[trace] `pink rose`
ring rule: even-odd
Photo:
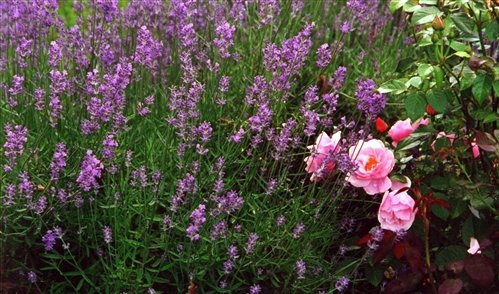
[[[414,222],[417,210],[414,209],[415,203],[414,199],[408,195],[406,190],[402,192],[396,191],[386,191],[383,197],[378,213],[378,218],[381,228],[395,232],[402,230],[408,230]]]
[[[349,156],[355,161],[358,166],[357,170],[346,179],[355,187],[362,187],[368,194],[372,195],[378,193],[382,193],[388,190],[392,185],[392,183],[388,176],[395,164],[394,155],[392,151],[385,147],[382,141],[373,139],[366,142],[362,141],[359,141],[356,146],[349,147]]]
[[[405,139],[411,135],[420,125],[428,125],[429,121],[428,119],[421,119],[412,124],[410,118],[405,119],[407,120],[402,121],[398,121],[392,126],[388,132],[388,136],[392,138],[392,144],[395,148],[399,142]]]
[[[474,158],[478,158],[480,156],[480,152],[478,144],[477,146],[476,138],[473,138],[472,143],[471,141],[472,153]]]
[[[477,254],[481,254],[480,247],[480,245],[477,239],[473,237],[470,237],[470,247],[467,251],[468,253],[473,255],[479,253]]]
[[[401,182],[392,180],[392,185],[390,189],[392,191],[396,191],[400,190],[404,188],[410,188],[412,183],[410,179],[408,177],[404,176],[405,180],[405,182]]]
[[[341,132],[336,132],[331,138],[323,131],[316,139],[315,145],[311,145],[307,147],[310,150],[312,154],[304,159],[307,165],[305,169],[308,173],[312,173],[311,180],[315,182],[327,175],[330,174],[334,167],[334,163],[330,155],[338,151],[339,146],[338,145],[341,139]]]

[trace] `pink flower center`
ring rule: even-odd
[[[364,169],[367,171],[369,171],[376,167],[378,164],[379,163],[375,157],[369,157],[369,158],[366,164],[365,165]]]

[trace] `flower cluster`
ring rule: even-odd
[[[98,189],[100,185],[98,181],[102,177],[103,165],[99,159],[93,155],[93,150],[88,150],[81,164],[81,167],[79,175],[76,181],[79,184],[80,188],[87,192],[94,189]]]
[[[13,127],[11,124],[5,124],[4,131],[6,135],[6,140],[3,146],[4,148],[4,155],[8,158],[8,163],[4,165],[4,172],[10,172],[15,165],[16,167],[16,162],[17,158],[23,154],[24,150],[24,145],[27,141],[27,135],[28,131],[27,128],[21,125],[17,125]]]

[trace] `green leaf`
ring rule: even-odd
[[[462,239],[463,243],[467,246],[469,246],[470,240],[471,237],[475,235],[474,232],[473,221],[472,216],[469,216],[464,222],[462,228]]]
[[[421,77],[417,76],[416,76],[414,77],[413,77],[406,82],[406,85],[407,87],[412,86],[416,88],[420,88],[421,83],[422,85],[422,81]]]
[[[391,13],[393,13],[400,8],[406,3],[409,1],[407,0],[391,0],[390,3],[389,8]]]
[[[499,39],[499,23],[496,21],[492,21],[486,26],[485,31],[485,35],[487,38],[488,39],[492,41],[497,41],[495,40]]]
[[[418,0],[409,0],[403,7],[403,11],[409,13],[411,13],[421,8],[421,7]]]
[[[410,57],[408,57],[400,60],[398,63],[395,71],[401,73],[406,71],[411,68],[415,61],[416,60]]]
[[[486,74],[480,73],[479,73],[474,81],[473,80],[472,91],[473,95],[479,104],[481,104],[486,100],[492,89],[492,80]]]
[[[428,102],[436,111],[440,113],[444,113],[446,110],[448,104],[447,97],[444,91],[439,90],[437,89],[433,89],[427,93],[427,98]]]
[[[366,278],[369,283],[376,287],[380,284],[383,279],[383,269],[379,267],[370,267],[366,269]]]
[[[470,54],[464,51],[458,51],[453,54],[455,55],[462,58],[470,58],[471,56]]]
[[[424,95],[421,93],[414,93],[405,98],[405,107],[409,117],[413,120],[415,120],[419,118],[425,113],[426,107],[426,101]]]
[[[499,96],[499,80],[495,80],[493,83],[493,88],[496,96]]]
[[[465,247],[456,245],[449,245],[451,246],[444,247],[437,252],[436,255],[435,260],[435,264],[440,268],[438,269],[443,270],[444,266],[449,263],[456,261],[461,260],[467,257],[468,255]]]
[[[434,69],[432,65],[428,64],[422,64],[418,67],[417,71],[419,75],[423,78],[427,76],[432,73]]]
[[[445,221],[447,220],[450,214],[449,210],[448,210],[445,208],[438,205],[432,205],[430,208],[433,214],[439,218]]]
[[[449,46],[456,51],[466,51],[467,46],[464,43],[453,40],[450,44]]]
[[[479,40],[478,35],[474,30],[474,25],[475,27],[474,21],[465,14],[463,13],[456,13],[451,15],[452,20],[458,29],[461,33],[462,37],[466,39],[471,41],[474,40]]]
[[[387,82],[383,84],[378,88],[378,92],[381,93],[388,93],[393,92],[393,94],[397,95],[402,93],[407,90],[408,86],[406,86],[407,79],[399,79],[395,80],[392,80]]]
[[[428,23],[432,22],[435,18],[437,16],[441,16],[443,13],[437,7],[431,6],[425,6],[427,7],[423,7],[420,9],[416,10],[412,16],[412,24],[415,25],[419,25]]]

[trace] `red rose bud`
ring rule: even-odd
[[[427,105],[426,108],[426,112],[431,116],[435,116],[437,112],[435,110],[431,105]]]
[[[376,129],[379,133],[383,133],[387,131],[388,127],[387,123],[382,119],[379,117],[378,116],[375,123]]]
[[[442,20],[439,16],[435,16],[434,21],[433,19],[432,25],[433,29],[438,30],[442,30],[446,27],[445,26]]]

